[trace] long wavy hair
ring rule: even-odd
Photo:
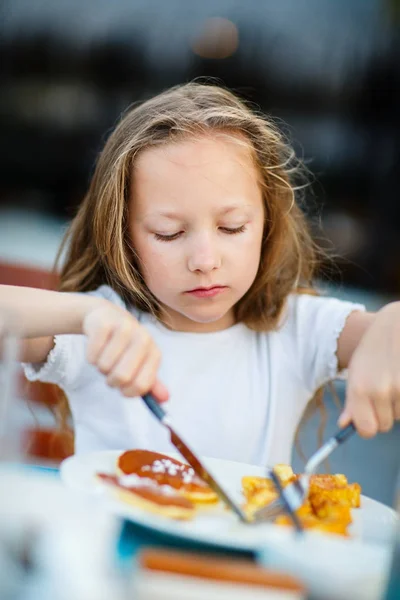
[[[257,169],[264,203],[265,220],[259,268],[252,286],[235,307],[235,318],[254,330],[266,331],[276,328],[289,293],[313,293],[313,281],[319,257],[319,251],[311,236],[307,222],[301,206],[305,169],[274,122],[229,91],[216,85],[189,83],[168,90],[147,101],[130,107],[123,115],[100,153],[88,191],[64,238],[57,258],[64,257],[60,273],[60,291],[87,292],[106,284],[115,290],[128,305],[161,316],[157,300],[146,286],[128,231],[128,202],[137,156],[146,149],[161,146],[204,134],[222,133],[235,136],[248,146]]]

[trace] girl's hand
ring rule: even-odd
[[[88,336],[87,357],[88,361],[99,369],[107,378],[108,385],[119,388],[123,395],[129,397],[140,396],[150,391],[159,402],[167,401],[169,396],[167,388],[157,379],[157,373],[162,355],[145,328],[139,324],[137,320],[125,310],[118,307],[108,302],[105,302],[89,310],[83,321],[83,332]]]
[[[400,420],[400,303],[394,303],[386,306],[377,313],[372,323],[364,334],[350,359],[345,408],[339,420],[339,425],[343,427],[353,420],[358,432],[364,437],[372,437],[378,432],[388,432],[392,427],[395,420]]]

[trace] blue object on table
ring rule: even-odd
[[[255,552],[238,549],[227,548],[199,541],[195,541],[184,539],[180,537],[154,530],[150,530],[146,527],[132,522],[128,520],[124,520],[122,526],[117,547],[117,554],[122,563],[131,562],[142,548],[147,547],[159,547],[182,550],[182,549],[232,558],[237,558],[255,560],[256,556]]]
[[[59,469],[56,467],[45,466],[41,465],[29,464],[23,464],[25,465],[20,465],[24,468],[28,468],[28,469],[37,471],[45,473],[56,476],[59,476]]]

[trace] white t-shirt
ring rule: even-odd
[[[364,310],[363,306],[330,298],[307,295],[292,295],[279,330],[267,333],[254,332],[241,323],[225,330],[209,333],[172,332],[147,313],[133,313],[149,331],[162,353],[162,361],[159,376],[170,391],[170,400],[164,407],[193,449],[201,455],[260,465],[289,463],[296,429],[306,405],[320,386],[337,376],[337,340],[348,315],[355,310]],[[64,390],[69,400],[75,429],[75,449],[77,453],[109,449],[145,448],[163,452],[173,452],[167,433],[139,398],[123,398],[118,390],[108,387],[102,374],[86,362],[86,337],[82,335],[58,335],[45,364],[24,365],[28,379],[56,383]],[[92,294],[103,297],[119,305],[125,306],[120,297],[108,286],[102,286]]]

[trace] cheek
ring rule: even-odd
[[[234,251],[236,255],[237,263],[241,264],[245,267],[250,268],[257,268],[260,258],[261,252],[262,232],[257,229],[248,236],[242,238],[242,240],[234,245]]]
[[[137,247],[139,256],[143,265],[143,274],[146,282],[159,284],[164,281],[167,273],[169,280],[176,274],[180,256],[180,253],[168,246],[168,243],[157,243],[155,244],[151,241],[145,241]]]
[[[237,272],[240,277],[243,281],[253,281],[257,273],[259,267],[260,259],[260,252],[258,247],[253,244],[248,248],[247,252],[243,252],[238,258],[237,263]]]

